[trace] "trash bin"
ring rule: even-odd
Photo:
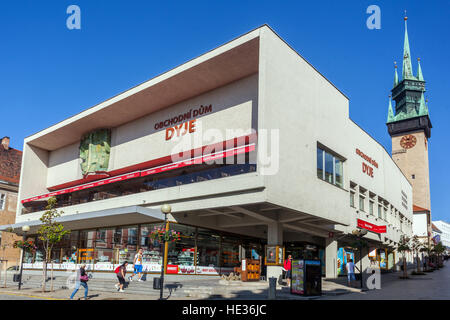
[[[277,278],[273,277],[270,277],[269,280],[269,285],[268,298],[269,300],[273,300],[276,299],[276,288]]]
[[[13,282],[20,282],[21,275],[19,274],[14,274],[13,277]]]
[[[160,282],[160,278],[159,277],[155,277],[154,279],[153,277],[153,289],[157,290],[161,288]]]

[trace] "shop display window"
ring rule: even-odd
[[[79,248],[93,248],[95,240],[96,232],[95,230],[84,230],[79,232]]]
[[[24,263],[33,263],[34,257],[33,253],[32,252],[24,251]]]
[[[77,247],[75,246],[70,247],[72,248],[63,248],[62,251],[62,263],[77,263],[77,254],[78,256]]]
[[[38,248],[36,251],[35,257],[35,261],[33,262],[43,262],[44,260],[45,253],[43,249],[42,248]]]
[[[106,249],[96,248],[94,251],[94,262],[97,263],[110,263],[110,264],[114,263],[114,253],[112,249]]]
[[[218,267],[219,263],[218,259],[219,257],[219,241],[220,237],[216,231],[198,228],[197,242],[198,258],[197,266]]]
[[[143,225],[141,227],[141,231],[140,246],[143,250],[143,264],[157,264],[162,265],[162,253],[164,249],[161,244],[157,241],[150,238],[149,235],[153,230],[155,228],[159,227],[163,227],[163,224],[159,224]]]
[[[114,244],[114,235],[115,229],[113,228],[102,228],[97,231],[95,246],[97,248],[112,249]]]
[[[221,260],[222,258],[221,265],[223,267],[239,267],[240,263],[239,254],[239,242],[232,241],[234,240],[232,239],[228,239],[227,237],[223,237],[222,243],[222,247],[221,254],[222,252]]]
[[[194,227],[187,226],[174,223],[170,223],[170,229],[180,233],[180,241],[173,242],[169,242],[168,247],[168,264],[178,266],[178,272],[184,274],[191,274],[195,273],[195,264],[198,259],[198,250],[196,253],[195,246],[195,240],[196,228]]]

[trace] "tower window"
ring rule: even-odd
[[[415,174],[412,174],[412,179],[415,179]]]

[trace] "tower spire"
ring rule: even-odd
[[[428,115],[428,108],[426,104],[424,99],[424,95],[422,91],[420,101],[419,113],[419,116]]]
[[[398,85],[398,77],[397,68],[397,64],[395,60],[394,62],[394,66],[395,70],[394,77],[394,87]]]
[[[405,15],[404,19],[405,23],[405,29],[404,46],[403,59],[403,63],[402,78],[405,79],[414,79],[413,73],[412,70],[412,66],[410,52],[408,36],[407,27],[407,22],[406,9],[405,11]]]
[[[388,114],[387,123],[389,123],[395,121],[395,117],[393,111],[391,99],[391,95],[389,95],[389,101]]]
[[[420,81],[424,81],[424,80],[421,68],[420,62],[420,58],[418,58],[418,64],[417,79]]]

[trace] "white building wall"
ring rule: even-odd
[[[253,75],[212,91],[148,115],[137,120],[112,129],[111,138],[111,150],[108,172],[126,167],[206,145],[226,140],[250,133],[256,122],[256,113],[258,101],[258,75]],[[72,181],[82,179],[79,156],[79,142],[54,151],[50,152],[47,182],[47,188]],[[192,134],[187,134],[182,137],[184,141],[174,138],[166,141],[166,128],[155,130],[155,124],[188,112],[190,110],[198,109],[201,105],[206,106],[212,105],[212,112],[191,118],[196,120],[196,132]]]
[[[433,223],[436,227],[442,231],[442,232],[440,235],[442,244],[445,246],[450,248],[450,224],[444,221],[439,221],[441,220],[437,221],[433,221]]]
[[[412,221],[412,187],[383,147],[353,122],[349,118],[347,98],[284,42],[269,30],[262,30],[260,69],[260,91],[259,128],[279,131],[279,170],[276,174],[266,176],[268,201],[307,213],[330,219],[349,226],[347,233],[356,227],[356,218],[370,219],[358,216],[356,211],[349,207],[349,186],[352,181],[387,200],[410,221]],[[317,143],[320,143],[346,159],[344,163],[344,188],[339,188],[317,178]],[[362,163],[369,164],[355,152],[357,148],[377,161],[378,169],[373,166],[374,174],[372,178],[362,171]],[[391,227],[385,235],[398,241],[401,232]],[[387,225],[388,223],[372,216],[373,221],[368,221],[378,225]],[[406,208],[402,205],[402,190],[408,197]],[[371,234],[373,240],[384,241],[379,235]],[[358,197],[354,203],[358,205]]]
[[[426,237],[427,235],[427,214],[425,213],[415,213],[413,218],[413,231],[414,235],[416,235],[420,237]]]

